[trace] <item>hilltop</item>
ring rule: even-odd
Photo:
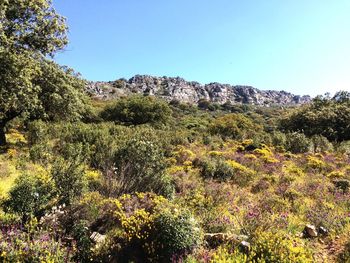
[[[195,81],[188,81],[179,77],[158,77],[146,75],[136,75],[128,80],[122,78],[114,81],[102,82],[104,81],[94,82],[89,82],[87,86],[87,91],[93,96],[102,99],[110,99],[128,95],[133,93],[150,95],[154,95],[160,97],[169,101],[174,100],[194,104],[203,99],[214,103],[223,104],[227,102],[234,104],[271,105],[287,105],[304,104],[311,101],[311,96],[305,96],[295,95],[285,91],[265,90],[260,90],[251,86],[223,84],[215,82],[203,85]]]

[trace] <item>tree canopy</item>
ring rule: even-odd
[[[122,123],[129,125],[133,125],[148,124],[155,126],[160,126],[167,123],[171,117],[172,111],[168,104],[164,101],[150,96],[132,96],[130,97],[122,98],[118,100],[115,104],[111,106],[106,108],[101,114],[104,119],[110,121],[114,121]]]
[[[83,107],[84,97],[81,93],[84,83],[72,70],[59,66],[46,56],[53,56],[55,52],[64,48],[68,41],[67,36],[67,28],[64,18],[55,12],[50,0],[0,0],[0,120],[0,145],[6,144],[5,127],[8,122],[19,116],[24,116],[33,118],[68,119],[80,117]]]
[[[280,121],[280,128],[286,131],[301,132],[308,136],[321,135],[332,141],[342,141],[350,139],[350,93],[343,91],[335,94],[333,98],[319,96],[315,98],[311,104],[304,106],[293,111]]]

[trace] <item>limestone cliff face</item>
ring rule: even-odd
[[[205,99],[209,101],[221,104],[228,102],[233,104],[238,103],[260,105],[270,105],[274,104],[285,105],[301,104],[311,102],[311,96],[298,96],[284,91],[260,90],[250,86],[233,86],[228,84],[212,83],[204,85],[193,81],[187,81],[178,77],[174,78],[170,77],[156,77],[145,75],[137,75],[128,80],[123,79],[107,82],[89,82],[87,86],[87,91],[93,96],[102,99],[111,99],[132,94],[141,94],[158,96],[169,101],[174,100],[178,100],[182,102],[192,103],[196,103],[201,99]]]

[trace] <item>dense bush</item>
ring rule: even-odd
[[[286,150],[287,150],[293,153],[304,153],[309,151],[311,146],[311,141],[302,133],[292,132],[294,133],[287,133],[286,136],[286,147],[285,145]]]
[[[206,159],[202,160],[198,159],[194,160],[194,165],[199,168],[201,176],[207,179],[215,179],[221,181],[230,181],[237,185],[244,186],[248,184],[252,179],[254,175],[254,171],[232,160],[226,161],[220,158],[214,158],[212,159]]]
[[[221,180],[223,181],[228,180],[235,176],[235,172],[233,168],[223,160],[218,158],[216,159],[210,160],[212,159],[198,160],[200,159],[195,160],[194,164],[200,169],[200,174],[205,178],[211,179],[210,178]]]
[[[31,216],[42,216],[52,200],[55,196],[55,188],[54,183],[50,176],[43,171],[35,171],[38,173],[32,174],[23,174],[17,178],[13,187],[10,191],[8,199],[5,201],[4,206],[6,210],[11,212],[16,213],[22,216],[23,221],[27,221]]]
[[[53,165],[51,173],[53,179],[56,187],[60,202],[66,204],[70,204],[86,190],[87,183],[84,177],[84,170],[82,166],[77,161],[79,160],[66,160],[62,158],[57,158]]]
[[[329,142],[327,138],[321,135],[315,135],[311,137],[312,146],[313,150],[314,153],[331,151],[333,150],[333,146],[332,143]]]
[[[168,262],[174,256],[179,254],[183,254],[190,251],[201,243],[200,229],[198,227],[195,219],[187,212],[181,211],[177,211],[165,210],[160,213],[154,220],[154,228],[152,231],[151,238],[152,242],[156,245],[155,250],[158,258],[160,262]]]
[[[222,136],[225,138],[240,139],[244,139],[251,138],[255,134],[262,131],[262,127],[253,123],[250,119],[241,114],[228,114],[214,120],[209,129],[212,134],[217,134]]]
[[[118,186],[115,194],[129,193],[141,191],[151,191],[169,197],[173,194],[174,188],[170,178],[166,175],[165,170],[167,164],[161,144],[158,139],[153,133],[152,130],[140,130],[119,149],[115,156],[115,161],[114,178]]]
[[[349,127],[350,123],[350,100],[348,94],[339,92],[331,99],[319,97],[315,98],[312,104],[297,109],[291,112],[288,116],[281,120],[280,128],[286,131],[301,132],[308,136],[317,135],[321,135],[332,141],[342,141],[350,139]]]
[[[165,124],[169,121],[172,112],[170,107],[166,102],[151,96],[133,96],[119,99],[115,104],[106,108],[101,114],[103,119],[109,121],[113,121],[121,123],[128,125],[132,125],[149,124],[157,126],[161,126]]]

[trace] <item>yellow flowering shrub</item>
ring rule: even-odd
[[[283,173],[287,174],[288,175],[297,177],[301,177],[305,176],[305,174],[301,168],[300,168],[294,163],[290,161],[286,162],[285,162],[282,168]]]
[[[254,150],[254,153],[258,155],[260,159],[267,163],[277,163],[278,161],[274,156],[274,155],[271,149],[267,146],[263,144],[260,148]]]
[[[244,157],[251,160],[257,160],[258,159],[256,155],[252,154],[245,154]]]
[[[27,141],[23,134],[18,131],[19,130],[14,129],[10,129],[8,132],[7,137],[8,142],[12,144],[22,143],[23,144],[27,143]]]
[[[208,152],[209,156],[214,157],[219,157],[224,155],[225,153],[226,152],[214,151],[210,151]]]
[[[212,263],[244,263],[248,262],[248,257],[246,254],[239,252],[238,248],[230,252],[227,248],[220,246],[215,252],[212,256],[211,260],[209,261]]]
[[[249,254],[249,260],[252,262],[270,262],[287,263],[291,262],[296,263],[302,263],[313,262],[311,254],[305,249],[305,245],[300,239],[288,237],[285,233],[280,233],[262,232],[257,235],[255,240],[253,240],[252,248]]]
[[[193,161],[193,160],[196,156],[191,150],[184,148],[186,147],[180,146],[179,146],[177,151],[173,152],[173,156],[177,161],[179,164],[183,164],[186,161]]]
[[[307,166],[310,168],[321,170],[325,168],[328,165],[322,160],[321,160],[315,156],[308,156],[307,159]]]
[[[328,179],[329,178],[332,179],[336,179],[345,177],[345,173],[341,171],[333,171],[327,174]]]
[[[231,167],[235,169],[235,171],[245,173],[254,173],[254,170],[251,169],[233,160],[227,160],[226,163],[231,166]]]
[[[257,263],[303,263],[314,262],[311,253],[305,249],[305,244],[299,239],[286,236],[282,233],[261,232],[251,241],[251,245],[244,251],[238,247],[229,250],[227,247],[219,247],[212,256],[210,262],[235,263],[244,263],[248,262]]]

